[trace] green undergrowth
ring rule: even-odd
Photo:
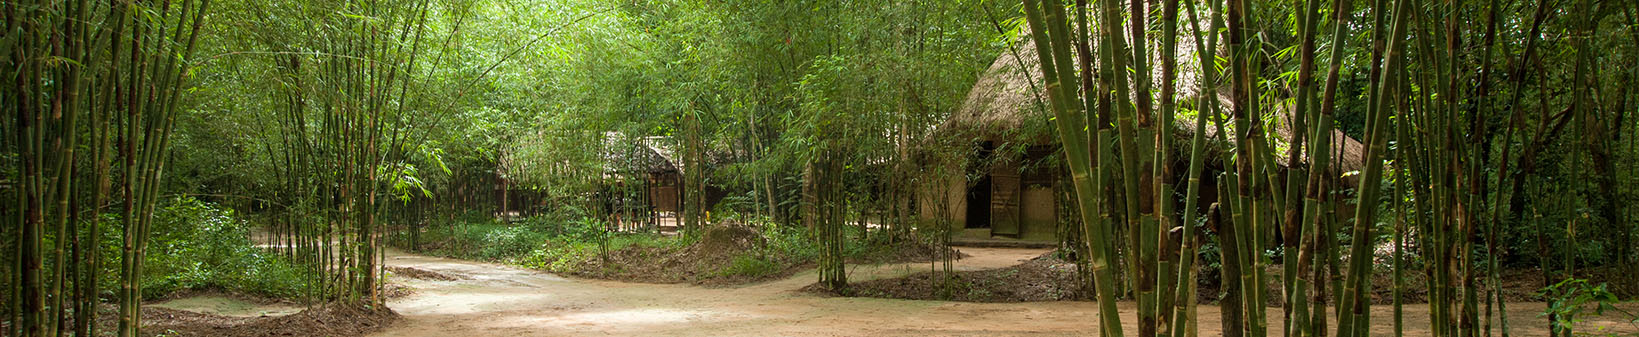
[[[155,209],[143,263],[141,285],[145,299],[164,298],[175,292],[194,290],[216,290],[272,298],[296,298],[301,295],[310,277],[307,270],[297,267],[277,255],[256,247],[249,235],[251,225],[231,209],[193,198],[183,197],[162,201]],[[100,275],[98,285],[104,295],[112,294],[118,289],[117,278],[120,272],[123,232],[119,228],[121,221],[117,214],[105,214],[101,220],[102,234],[98,241],[100,256]]]
[[[609,233],[606,243],[599,242],[597,238],[569,238],[561,237],[543,242],[535,248],[517,257],[507,260],[507,262],[528,268],[563,273],[578,273],[587,261],[601,258],[606,252],[626,250],[632,248],[657,250],[663,252],[674,251],[682,247],[683,240],[652,233]]]
[[[591,278],[660,283],[744,284],[784,276],[811,265],[817,260],[820,248],[807,228],[763,222],[725,221],[690,235],[647,233],[605,232],[603,223],[592,219],[548,215],[531,217],[511,223],[503,223],[490,217],[458,216],[456,222],[422,232],[419,252],[438,256],[505,263],[526,268]],[[844,252],[850,263],[874,263],[924,261],[931,251],[915,240],[889,240],[889,236],[873,232],[864,240],[857,239],[859,232],[854,232],[855,239],[846,241]]]
[[[574,260],[578,257],[594,255],[600,251],[599,243],[605,240],[612,250],[634,245],[645,246],[663,246],[674,240],[657,234],[611,233],[604,231],[600,222],[584,218],[570,219],[565,217],[548,215],[528,217],[520,221],[505,223],[490,217],[469,213],[457,217],[448,223],[436,225],[421,234],[420,241],[412,250],[420,253],[453,258],[497,262],[548,269],[539,263],[543,256]],[[393,241],[396,245],[405,246],[408,239],[402,234],[396,234]]]
[[[165,204],[163,209],[156,213],[146,259],[143,280],[146,294],[161,294],[183,290],[213,289],[276,298],[294,298],[302,294],[310,277],[306,269],[298,267],[275,254],[256,247],[249,235],[250,224],[238,217],[231,209],[189,198],[180,198]]]

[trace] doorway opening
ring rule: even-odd
[[[990,174],[985,174],[968,189],[967,195],[965,228],[991,228],[992,179]],[[994,142],[986,141],[977,144],[976,163],[981,163],[989,160],[994,151]]]

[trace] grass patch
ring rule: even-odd
[[[527,268],[581,277],[652,283],[689,283],[724,285],[752,283],[785,276],[812,265],[819,255],[820,247],[806,227],[761,223],[754,226],[717,224],[696,235],[675,236],[650,233],[610,233],[596,220],[549,215],[528,218],[511,224],[503,224],[489,217],[463,216],[455,218],[464,222],[445,224],[422,235],[427,242],[419,252],[448,257],[499,262]],[[887,235],[871,235],[865,240],[848,240],[843,249],[848,262],[869,264],[928,261],[934,251],[925,244],[911,240],[891,240]]]
[[[729,264],[711,273],[714,277],[762,278],[768,276],[777,274],[784,269],[784,266],[777,261],[759,256],[746,255],[742,254],[734,257]]]

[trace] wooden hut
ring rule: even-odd
[[[945,224],[955,227],[957,240],[982,240],[1052,242],[1057,240],[1060,191],[1058,184],[1066,177],[1058,149],[1057,140],[1048,118],[1035,54],[1014,53],[1010,50],[1003,53],[973,86],[960,109],[937,126],[929,142],[935,150],[930,151],[959,157],[923,161],[924,173],[919,211],[924,219],[924,223]],[[1022,44],[1020,52],[1033,47]]]
[[[654,226],[668,220],[675,222],[680,210],[682,174],[678,166],[666,154],[665,148],[657,146],[658,140],[653,137],[630,139],[612,133],[608,138],[606,160],[608,164],[605,174],[610,177],[611,185],[604,187],[607,203],[608,213],[620,216],[623,227]]]
[[[655,136],[630,139],[622,137],[615,133],[610,133],[607,146],[609,168],[606,173],[611,176],[621,176],[626,179],[608,179],[608,181],[624,183],[632,186],[606,186],[607,190],[640,188],[639,194],[623,193],[623,197],[611,198],[611,213],[626,213],[628,218],[644,218],[647,225],[657,225],[663,228],[675,226],[680,223],[684,200],[688,200],[688,189],[684,188],[684,170],[693,169],[681,164],[671,146],[671,138]],[[721,188],[709,183],[703,188],[705,209],[709,210],[726,198],[727,192]],[[712,152],[707,154],[708,162],[702,165],[721,165],[720,159],[727,156]]]
[[[1003,52],[974,84],[960,109],[937,127],[928,143],[944,153],[957,153],[967,157],[954,160],[926,160],[919,211],[925,224],[945,224],[956,228],[957,241],[1016,241],[1042,243],[1057,242],[1061,222],[1076,215],[1063,199],[1074,198],[1067,190],[1068,170],[1063,167],[1056,129],[1052,126],[1034,44],[1027,38],[1021,38],[1019,43]],[[1334,151],[1337,165],[1328,169],[1334,178],[1362,167],[1363,144],[1334,129]],[[1179,67],[1178,83],[1180,102],[1197,97],[1200,87],[1194,61],[1182,56]],[[1273,139],[1278,143],[1292,140],[1286,107],[1275,106]],[[1193,133],[1194,120],[1180,116],[1173,126],[1178,146],[1186,148]],[[1216,200],[1215,188],[1203,188],[1203,207]],[[1183,43],[1177,55],[1194,55],[1193,43]],[[1222,107],[1231,104],[1226,87],[1217,98]],[[1188,148],[1174,149],[1175,158],[1187,158]],[[1208,139],[1218,139],[1217,133],[1209,127]],[[1353,186],[1355,179],[1339,179],[1346,186]],[[1287,164],[1283,153],[1278,153],[1277,162]],[[1208,173],[1204,183],[1216,184]],[[1215,140],[1213,146],[1227,146]],[[1222,162],[1210,157],[1209,163]]]

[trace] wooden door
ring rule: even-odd
[[[991,215],[992,235],[1005,235],[1016,236],[1020,234],[1021,178],[1016,169],[1008,165],[999,165],[991,171],[992,182],[991,205]]]

